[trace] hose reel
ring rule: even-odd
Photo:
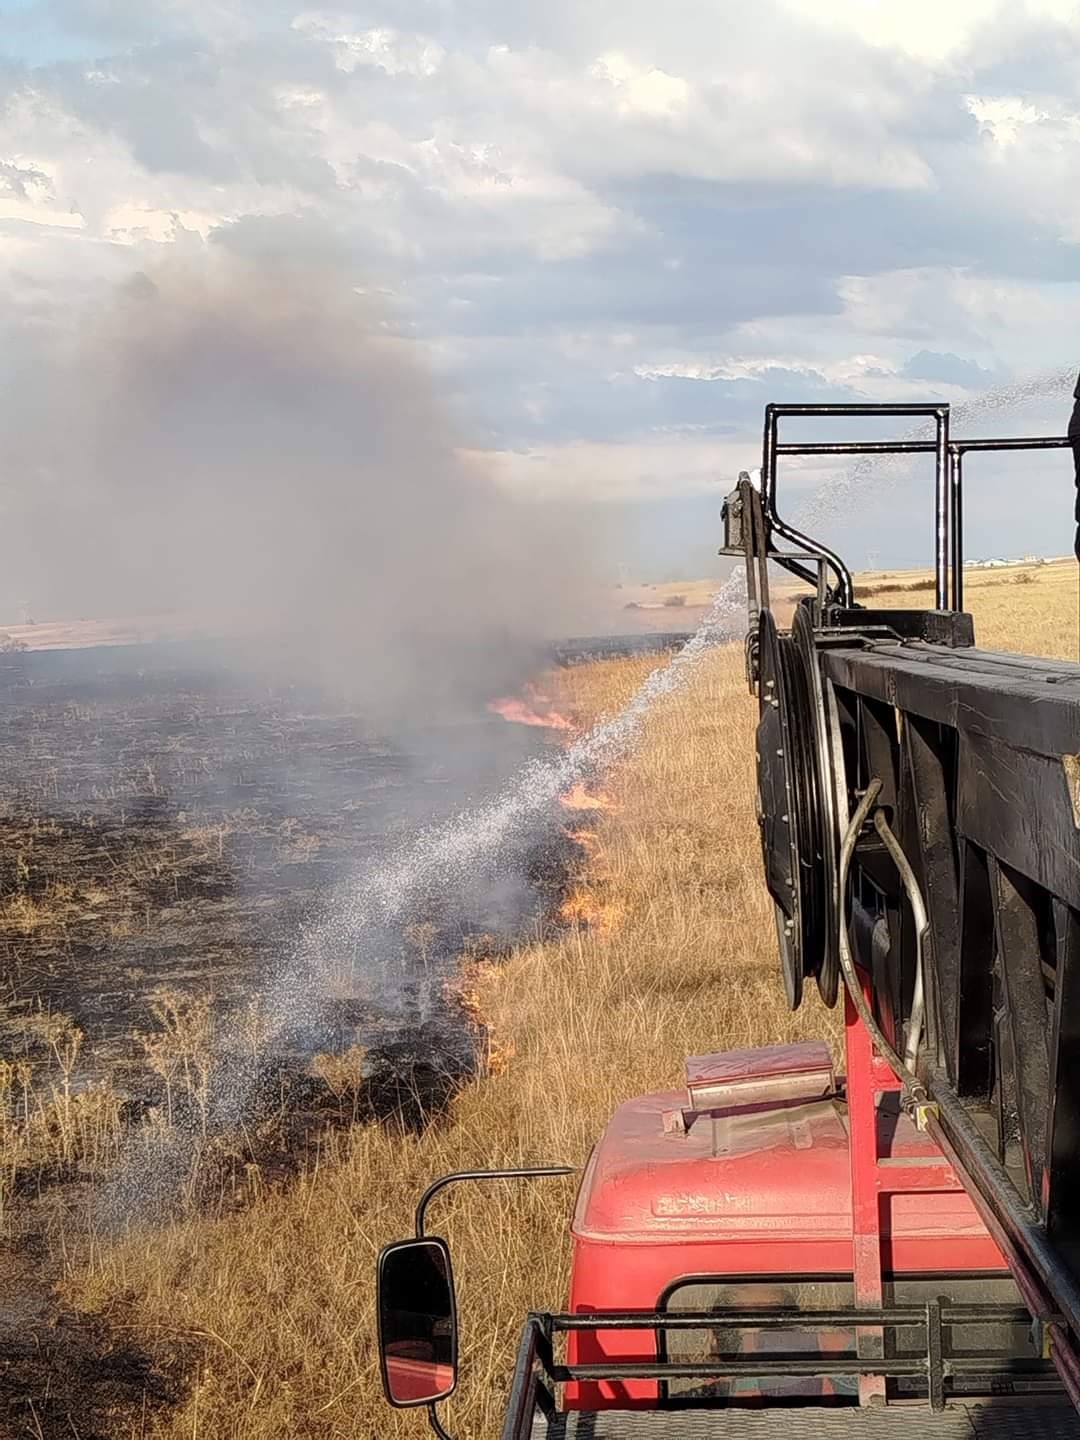
[[[757,734],[758,814],[767,886],[774,903],[785,994],[793,1011],[802,1001],[804,978],[814,976],[825,1004],[834,1005],[838,994],[838,930],[836,892],[837,837],[833,785],[820,673],[811,617],[804,607],[798,608],[791,633],[780,633],[770,609],[760,611],[757,632],[757,663],[760,716]]]

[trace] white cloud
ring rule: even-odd
[[[893,0],[783,0],[785,9],[797,18],[847,30],[872,47],[898,50],[924,63],[935,64],[956,59],[993,29],[1018,15],[1013,0]],[[1026,0],[1022,12],[1025,22],[1048,20],[1064,24],[1076,24],[1078,16],[1077,0]]]
[[[849,277],[842,282],[847,324],[865,334],[902,336],[923,345],[945,334],[962,338],[969,349],[988,354],[996,351],[1029,357],[1033,368],[1042,368],[1036,357],[1047,336],[1059,332],[1069,350],[1080,319],[1080,282],[1069,285],[1038,285],[965,271],[926,268],[884,273],[873,277]],[[1055,344],[1051,353],[1061,353],[1061,345]]]
[[[132,203],[116,205],[103,218],[102,227],[105,238],[118,243],[131,245],[147,241],[161,244],[173,242],[181,231],[193,232],[205,240],[222,221],[222,215],[187,211],[168,211],[151,208]]]
[[[612,88],[615,113],[620,117],[640,115],[655,119],[673,119],[686,113],[692,93],[689,81],[654,67],[645,67],[635,64],[615,51],[599,57],[589,70],[590,75]]]
[[[1013,95],[997,96],[972,95],[965,97],[968,108],[990,139],[1002,147],[1014,146],[1026,128],[1050,120],[1049,113],[1036,107],[1021,97]]]
[[[81,229],[85,223],[83,217],[75,212],[64,212],[11,197],[0,197],[0,222],[11,221],[62,228]]]
[[[334,52],[338,68],[349,75],[361,66],[372,66],[390,75],[427,79],[436,75],[446,55],[440,45],[419,35],[402,34],[391,27],[377,27],[360,31],[349,30],[347,19],[320,12],[305,12],[293,22],[294,28],[327,44]]]
[[[296,11],[273,0],[56,0],[59,10],[102,38],[94,62],[10,73],[0,111],[0,327],[52,313],[170,246],[285,244],[353,257],[356,285],[399,295],[396,324],[430,345],[469,434],[484,435],[512,483],[626,495],[695,490],[744,462],[768,389],[903,400],[926,388],[905,369],[916,352],[955,357],[955,379],[941,393],[961,395],[969,377],[1068,362],[1080,316],[1074,246],[1080,245],[1080,32],[1074,0],[955,0],[762,0],[755,5],[699,0],[536,1],[376,0]]]
[[[731,488],[740,470],[760,463],[760,447],[746,441],[729,443],[692,439],[659,439],[646,443],[595,443],[583,442],[518,451],[471,452],[471,458],[484,464],[499,483],[516,494],[537,498],[579,498],[583,496],[607,500],[649,500],[684,494],[716,492],[718,503]]]

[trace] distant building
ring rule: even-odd
[[[965,559],[964,567],[973,569],[1011,567],[1023,565],[1034,566],[1041,566],[1046,564],[1047,560],[1041,556],[1032,554],[1017,558],[992,557],[977,559]]]

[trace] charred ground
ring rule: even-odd
[[[567,842],[557,830],[531,844],[512,906],[493,916],[477,896],[454,904],[435,894],[401,927],[386,980],[327,998],[303,1029],[267,1035],[258,997],[268,978],[340,884],[416,823],[450,814],[494,788],[547,742],[544,735],[478,712],[382,736],[350,705],[307,683],[286,683],[266,668],[168,646],[0,656],[0,1434],[113,1436],[174,1396],[171,1375],[96,1318],[67,1310],[54,1296],[57,1235],[118,1222],[133,1205],[158,1204],[144,1164],[130,1175],[133,1147],[151,1142],[161,1202],[241,1206],[296,1171],[329,1128],[375,1119],[407,1130],[433,1121],[475,1064],[475,1037],[443,981],[461,951],[496,954],[522,923],[552,907],[566,878]],[[242,1109],[215,1118],[207,1093],[243,1066]],[[218,1054],[224,1025],[243,1037],[240,1056]]]

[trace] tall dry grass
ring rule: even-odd
[[[74,1077],[84,1033],[66,1016],[38,1012],[23,1023],[24,1041],[36,1041],[37,1058],[32,1060],[26,1055],[0,1059],[0,1241],[10,1232],[17,1195],[33,1192],[36,1184],[57,1174],[94,1180],[106,1176],[120,1153],[122,1100],[106,1077],[75,1088]]]
[[[745,690],[739,651],[710,656],[692,690],[657,709],[635,760],[609,779],[615,810],[574,821],[591,829],[580,883],[584,910],[606,916],[611,928],[579,926],[522,948],[502,967],[474,967],[469,980],[490,1031],[483,1044],[502,1058],[500,1072],[479,1080],[456,1098],[449,1122],[418,1137],[393,1136],[371,1126],[326,1140],[319,1163],[283,1194],[270,1195],[241,1215],[191,1221],[96,1249],[93,1263],[72,1281],[72,1296],[148,1338],[164,1365],[177,1345],[201,1351],[185,1403],[147,1432],[174,1437],[391,1436],[423,1433],[424,1420],[382,1408],[374,1354],[373,1263],[379,1245],[408,1230],[415,1200],[432,1175],[460,1167],[552,1161],[580,1164],[615,1105],[633,1092],[678,1084],[687,1053],[827,1030],[834,1021],[811,1003],[795,1018],[782,1014],[769,911],[761,885],[749,744],[754,708]],[[518,1325],[528,1308],[558,1304],[565,1290],[572,1183],[546,1181],[465,1191],[441,1200],[434,1221],[451,1239],[459,1272],[464,1338],[463,1384],[447,1418],[462,1437],[495,1434]],[[561,675],[566,702],[587,718],[620,708],[651,665],[638,659],[584,667]]]
[[[753,705],[744,688],[741,652],[734,647],[711,655],[688,690],[657,707],[638,752],[608,782],[617,807],[595,820],[580,883],[582,900],[606,921],[521,947],[503,967],[473,967],[470,999],[487,1021],[482,1054],[497,1054],[501,1063],[458,1095],[448,1121],[414,1137],[363,1125],[327,1139],[317,1161],[285,1190],[265,1195],[243,1213],[197,1218],[109,1243],[102,1238],[69,1277],[69,1296],[150,1347],[166,1370],[183,1355],[184,1400],[164,1417],[145,1416],[131,1433],[163,1440],[269,1440],[287,1436],[305,1440],[384,1440],[427,1433],[423,1416],[384,1409],[378,1385],[374,1339],[373,1266],[379,1245],[410,1230],[413,1203],[432,1176],[457,1168],[557,1161],[581,1164],[614,1106],[632,1093],[678,1084],[688,1053],[834,1031],[836,1019],[812,998],[795,1017],[784,1010],[753,815]],[[430,1219],[452,1242],[458,1274],[463,1332],[463,1379],[445,1421],[462,1438],[497,1435],[517,1328],[528,1308],[558,1307],[565,1292],[573,1183],[548,1180],[457,1189],[438,1200]],[[1050,574],[1011,588],[970,588],[983,644],[1075,654],[1075,591]],[[650,667],[645,660],[604,663],[564,673],[556,682],[583,718],[617,710]]]
[[[964,571],[964,605],[974,616],[977,642],[981,648],[1011,650],[1075,660],[1080,658],[1078,567],[1073,558],[1035,566],[1018,565],[986,570]],[[869,606],[916,607],[932,604],[932,580],[929,572],[886,575],[880,572],[856,577],[856,594]]]

